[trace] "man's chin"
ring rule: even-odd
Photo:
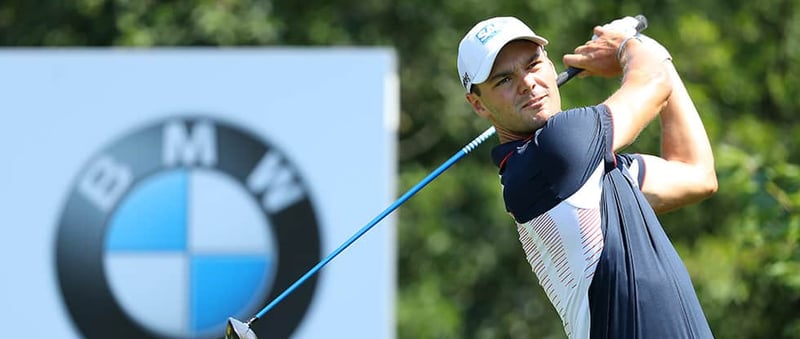
[[[553,113],[549,110],[545,108],[538,111],[534,116],[534,124],[539,125],[539,128],[540,127],[546,123],[553,115]]]

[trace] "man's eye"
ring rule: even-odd
[[[510,77],[504,77],[500,79],[495,83],[494,87],[497,87],[509,82],[511,81]]]
[[[541,62],[540,61],[536,61],[532,63],[528,66],[528,70],[531,70],[535,68],[541,64]]]

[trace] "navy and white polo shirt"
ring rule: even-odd
[[[515,219],[521,243],[533,271],[562,320],[569,338],[711,338],[712,335],[685,267],[639,188],[643,184],[645,169],[642,157],[629,154],[617,155],[612,152],[613,128],[611,113],[604,104],[565,111],[551,117],[546,124],[528,139],[501,144],[493,149],[492,156],[500,171],[504,199],[507,210]]]

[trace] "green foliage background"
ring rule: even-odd
[[[669,48],[703,117],[714,147],[720,191],[708,201],[662,216],[663,224],[685,261],[717,338],[800,338],[800,127],[797,118],[800,100],[800,0],[699,1],[647,0],[638,2],[567,0],[506,1],[350,0],[265,1],[243,0],[154,1],[150,0],[6,0],[0,3],[0,46],[236,46],[305,45],[324,46],[393,46],[398,54],[401,83],[400,178],[398,192],[407,190],[489,125],[473,114],[463,99],[455,67],[456,47],[463,34],[478,20],[497,15],[514,15],[531,24],[537,32],[551,39],[549,54],[560,67],[560,56],[587,40],[593,26],[622,16],[643,13],[650,19],[648,34]],[[489,160],[489,151],[498,141],[491,140],[430,185],[398,211],[399,254],[397,328],[398,338],[564,338],[560,322],[544,297],[520,249],[514,224],[503,210],[496,173]],[[572,82],[562,89],[565,106],[589,105],[601,101],[618,85],[615,80],[585,79]],[[658,153],[658,123],[645,130],[632,151]]]

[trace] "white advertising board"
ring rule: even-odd
[[[399,89],[394,51],[383,48],[204,48],[186,49],[0,49],[0,217],[0,266],[3,278],[0,287],[0,325],[35,338],[220,338],[228,316],[247,320],[394,201],[396,180],[396,139]],[[393,216],[388,217],[254,324],[255,333],[267,338],[395,338],[396,246]]]

